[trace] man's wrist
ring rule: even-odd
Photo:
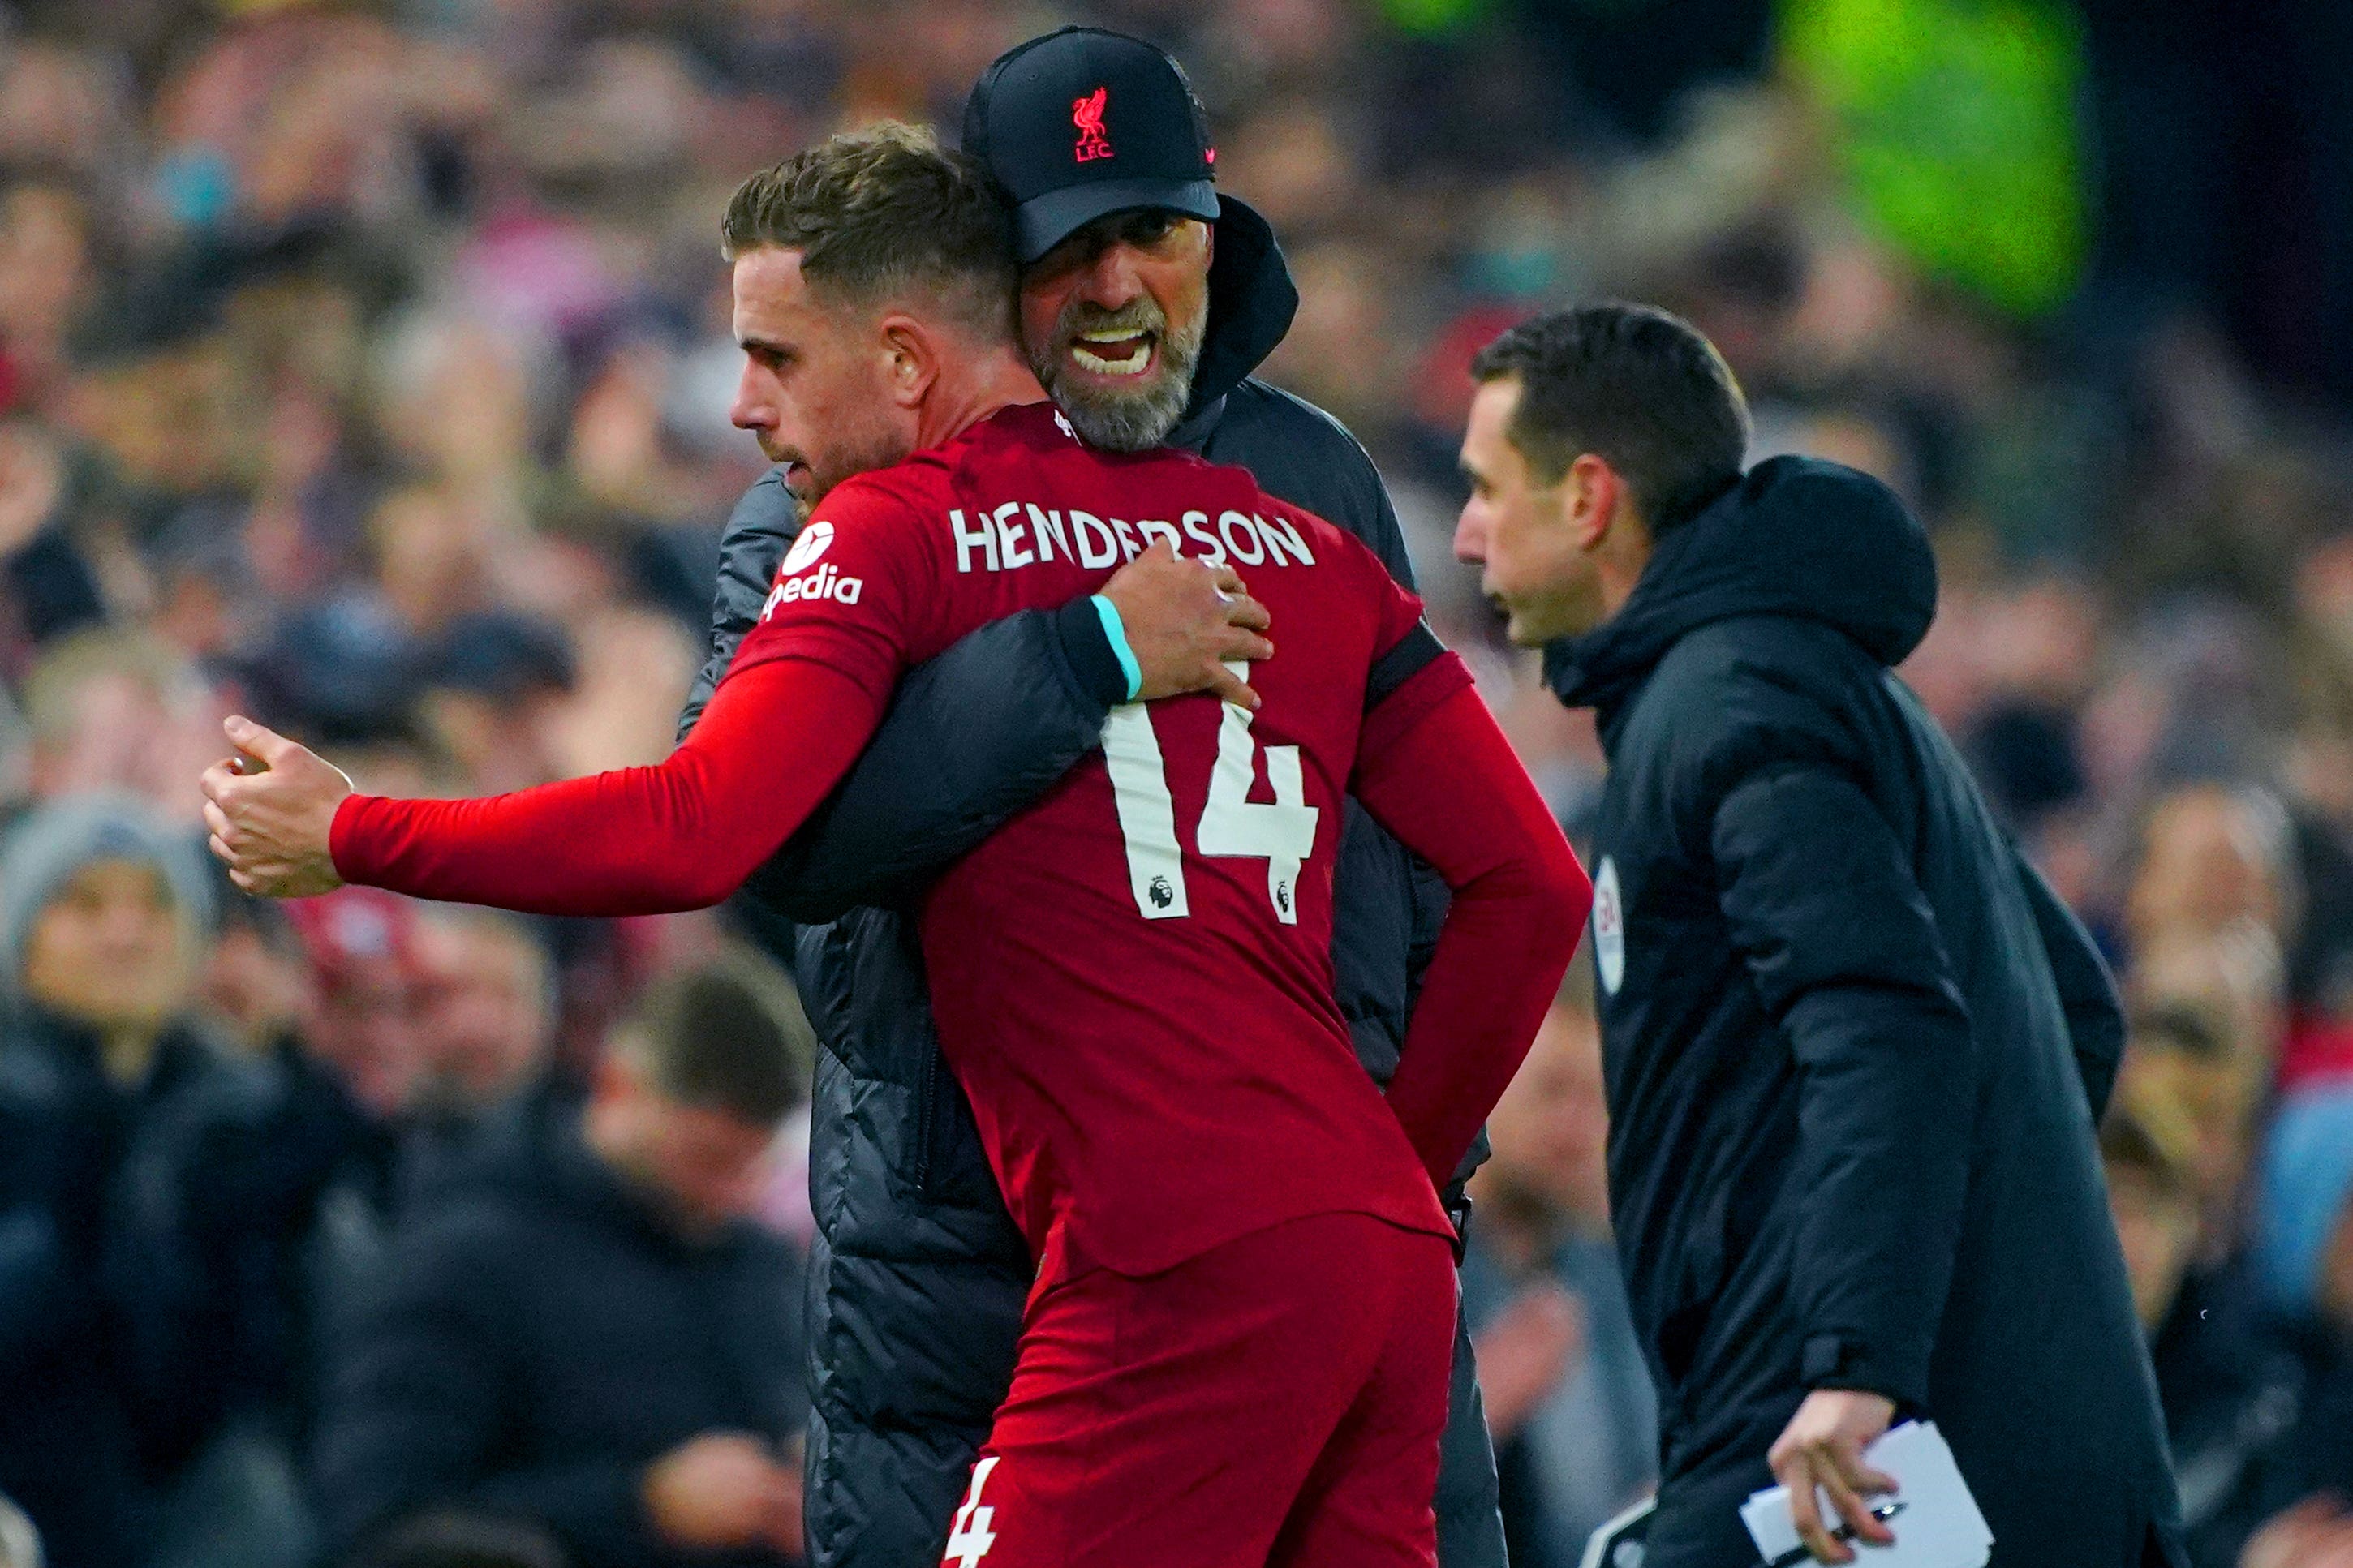
[[[364,879],[369,865],[369,847],[374,827],[367,816],[380,797],[366,796],[354,791],[339,801],[331,816],[325,848],[330,866],[338,879],[346,883]],[[346,867],[359,867],[358,876]]]
[[[1124,701],[1133,701],[1142,692],[1143,678],[1140,665],[1128,642],[1123,618],[1115,604],[1104,595],[1091,595],[1091,603],[1097,614],[1106,642],[1117,661],[1125,681]]]
[[[1868,1394],[1901,1406],[1912,1402],[1911,1394],[1898,1385],[1907,1381],[1861,1342],[1835,1332],[1811,1335],[1800,1347],[1800,1381],[1809,1391]]]
[[[1102,612],[1096,607],[1100,595],[1077,598],[1054,614],[1055,627],[1064,659],[1080,689],[1107,709],[1131,700],[1132,683],[1107,631]],[[1124,627],[1120,648],[1124,648]]]

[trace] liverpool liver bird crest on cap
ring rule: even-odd
[[[1097,86],[1092,93],[1075,100],[1072,108],[1072,119],[1078,132],[1074,161],[1083,163],[1113,157],[1113,153],[1103,122],[1108,93],[1107,86]]]

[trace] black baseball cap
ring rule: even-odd
[[[1214,180],[1215,153],[1199,104],[1176,59],[1142,39],[1100,28],[1071,26],[1029,41],[998,57],[977,82],[965,110],[962,149],[983,163],[1015,200],[1020,260],[1032,262],[1080,228],[1105,215],[1139,208],[1163,208],[1212,222],[1219,216]]]

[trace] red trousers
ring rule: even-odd
[[[945,1568],[1432,1568],[1436,1559],[1433,1508],[1454,1333],[1457,1286],[1447,1242],[1365,1215],[1331,1213],[1286,1223],[1234,1240],[1154,1276],[1128,1277],[1102,1268],[1039,1280],[1029,1301],[1013,1381],[949,1532]]]

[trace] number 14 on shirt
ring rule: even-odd
[[[1250,710],[1226,702],[1205,806],[1194,837],[1201,856],[1266,859],[1269,900],[1280,923],[1297,923],[1297,877],[1313,850],[1320,811],[1305,803],[1300,749],[1293,744],[1265,748],[1268,778],[1275,798],[1271,803],[1250,801],[1257,752]],[[1183,918],[1190,913],[1186,877],[1163,757],[1147,703],[1127,703],[1113,709],[1105,723],[1103,741],[1138,912],[1148,920]],[[1227,665],[1240,678],[1248,680],[1248,664]]]

